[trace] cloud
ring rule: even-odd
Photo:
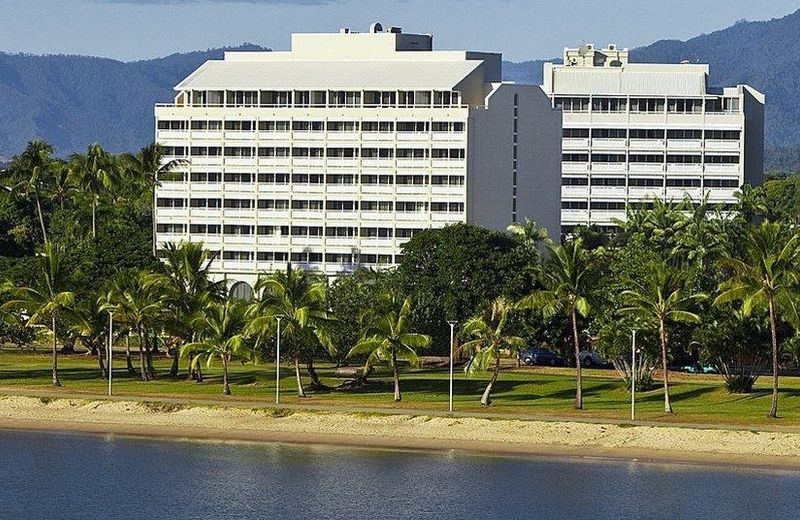
[[[340,0],[93,0],[98,3],[117,4],[154,5],[171,5],[197,3],[216,3],[218,4],[225,3],[275,4],[313,5],[325,5],[329,4],[340,3]]]

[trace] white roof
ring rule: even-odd
[[[176,90],[293,90],[451,90],[483,64],[482,60],[414,60],[359,61],[307,60],[283,61],[248,61],[216,60],[208,61],[175,87]]]
[[[707,95],[707,66],[685,65],[642,65],[638,64],[615,68],[565,66],[554,66],[552,91],[557,94],[578,95],[582,94],[607,95],[700,96]]]

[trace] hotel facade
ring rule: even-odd
[[[616,228],[615,219],[625,220],[628,207],[648,207],[653,199],[680,201],[687,195],[698,202],[706,198],[709,204],[726,207],[737,202],[734,195],[743,183],[760,184],[763,175],[764,123],[764,95],[747,85],[719,88],[709,88],[709,66],[699,64],[647,64],[629,63],[627,50],[610,45],[602,50],[587,44],[579,48],[565,50],[562,64],[545,63],[542,88],[552,100],[553,106],[563,110],[561,201],[561,234],[569,234],[578,226],[594,225],[607,230]]]
[[[167,160],[181,159],[180,166],[161,177],[155,200],[155,248],[180,240],[202,241],[218,258],[213,265],[214,275],[252,285],[259,272],[285,268],[287,262],[333,276],[359,267],[395,266],[401,259],[402,245],[420,230],[464,222],[499,230],[530,217],[557,236],[560,227],[561,113],[539,86],[503,83],[501,54],[463,51],[433,51],[431,35],[408,34],[375,23],[366,34],[343,29],[337,34],[292,34],[291,52],[227,52],[222,60],[208,61],[178,85],[174,103],[155,106],[156,141],[163,146]]]

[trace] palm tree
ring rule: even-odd
[[[665,413],[673,413],[669,395],[668,352],[668,342],[667,323],[674,322],[699,323],[700,319],[698,315],[687,310],[693,304],[708,297],[705,293],[685,294],[682,287],[683,283],[680,272],[669,267],[662,261],[649,263],[648,274],[643,281],[628,279],[628,285],[633,288],[621,292],[621,296],[626,306],[618,311],[621,315],[629,315],[649,323],[654,323],[657,327],[660,340],[664,390],[664,405]]]
[[[62,262],[65,255],[65,248],[59,244],[49,243],[44,246],[41,254],[36,257],[37,266],[34,282],[31,287],[6,287],[6,291],[10,293],[10,299],[2,305],[3,310],[16,310],[24,316],[28,316],[25,322],[26,326],[50,326],[52,337],[52,385],[61,386],[58,374],[57,321],[62,314],[69,311],[75,300],[75,296],[73,292],[66,290],[69,282],[69,273],[64,268]]]
[[[764,221],[759,225],[749,227],[739,250],[741,258],[727,258],[720,262],[732,272],[732,276],[720,284],[720,292],[713,304],[718,305],[733,301],[741,301],[743,314],[748,317],[755,309],[766,309],[769,318],[772,355],[772,399],[768,417],[777,418],[779,378],[778,371],[778,354],[777,324],[779,312],[791,313],[797,299],[798,267],[798,234],[778,223]]]
[[[155,378],[155,373],[152,365],[151,352],[151,334],[162,315],[163,311],[164,295],[160,285],[160,277],[147,271],[138,271],[131,273],[124,272],[112,278],[112,285],[106,297],[108,302],[105,308],[113,311],[116,320],[138,336],[139,344],[140,374],[143,381],[148,381]]]
[[[93,144],[89,146],[86,154],[73,154],[70,159],[70,172],[73,182],[82,190],[91,196],[92,226],[92,237],[96,239],[96,212],[101,195],[114,185],[119,177],[119,161],[113,155],[106,151],[98,144]]]
[[[538,261],[540,257],[539,244],[551,242],[546,228],[539,227],[534,220],[527,218],[521,223],[517,222],[513,223],[507,227],[507,231],[521,240],[525,246],[534,256],[534,261]]]
[[[570,317],[572,326],[575,362],[577,374],[575,408],[583,410],[582,379],[582,369],[580,361],[580,346],[577,316],[587,317],[590,312],[590,305],[586,296],[590,290],[588,278],[592,268],[592,262],[580,239],[575,239],[563,245],[548,245],[549,257],[538,270],[539,281],[544,288],[524,297],[519,303],[520,308],[539,309],[545,319],[549,319],[559,313],[565,313]]]
[[[465,367],[466,374],[471,374],[481,371],[486,371],[493,364],[492,376],[481,398],[481,404],[488,406],[491,402],[491,391],[499,375],[500,361],[500,349],[507,348],[515,352],[524,347],[524,340],[507,332],[509,317],[515,306],[503,297],[499,297],[493,301],[487,311],[467,320],[463,327],[463,333],[474,339],[463,344],[461,348],[471,356]]]
[[[162,279],[162,286],[165,290],[165,306],[169,312],[165,324],[170,335],[178,341],[169,375],[175,377],[178,373],[178,352],[181,345],[195,341],[195,329],[190,326],[193,319],[206,308],[211,301],[222,301],[225,291],[225,281],[212,282],[210,272],[214,257],[209,254],[202,242],[182,242],[179,244],[169,243],[164,246],[164,265],[165,273]]]
[[[63,209],[67,201],[77,193],[77,189],[73,184],[70,178],[70,170],[68,164],[60,160],[52,162],[51,176],[51,180],[48,192],[48,199],[53,203],[57,203],[60,208]]]
[[[395,292],[387,292],[379,296],[377,306],[368,309],[360,316],[365,325],[361,340],[348,352],[348,357],[359,355],[366,355],[365,374],[379,361],[389,361],[393,374],[394,398],[397,402],[401,401],[401,395],[399,379],[398,359],[408,360],[414,366],[418,365],[417,349],[429,347],[431,340],[430,336],[412,332],[407,332],[408,321],[412,313],[412,303],[409,297],[404,298]]]
[[[71,329],[88,350],[90,354],[95,355],[98,362],[101,378],[106,378],[108,374],[105,362],[107,353],[106,346],[108,341],[109,323],[108,313],[105,309],[107,302],[104,295],[94,294],[80,300],[77,305],[73,308]]]
[[[277,271],[269,275],[262,274],[257,281],[255,290],[261,297],[254,303],[250,311],[251,319],[250,332],[261,338],[274,332],[277,317],[281,318],[281,332],[294,358],[298,397],[305,397],[305,393],[299,367],[301,358],[305,359],[313,387],[322,386],[313,366],[313,356],[316,345],[321,344],[327,348],[332,349],[324,324],[329,320],[327,310],[327,287],[324,279],[288,265],[286,271]]]
[[[251,359],[253,352],[248,346],[244,333],[248,323],[246,314],[247,306],[242,300],[230,299],[223,303],[209,303],[203,314],[195,318],[194,324],[199,332],[200,341],[189,343],[181,348],[181,356],[190,358],[193,367],[205,360],[209,366],[215,358],[221,360],[223,368],[223,395],[231,395],[229,380],[229,365],[234,359],[243,361]]]
[[[18,156],[12,164],[11,171],[17,181],[5,188],[24,197],[32,198],[35,204],[38,218],[43,236],[44,245],[48,243],[48,238],[42,210],[41,201],[45,187],[50,179],[53,162],[52,156],[53,146],[43,140],[34,140],[29,142],[24,152]]]

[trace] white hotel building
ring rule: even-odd
[[[392,266],[400,260],[402,245],[419,230],[466,222],[499,229],[528,216],[557,235],[560,226],[561,114],[539,87],[501,82],[501,54],[460,51],[433,51],[431,35],[404,34],[397,27],[384,30],[375,23],[368,33],[292,34],[291,52],[226,52],[224,60],[208,61],[177,85],[174,103],[156,106],[156,141],[166,148],[167,159],[182,158],[186,163],[162,179],[156,193],[156,245],[183,240],[203,241],[210,250],[220,253],[214,265],[215,275],[252,284],[258,272],[284,268],[288,262],[334,275],[362,266]]]
[[[729,205],[735,202],[734,194],[743,183],[759,184],[763,176],[764,116],[764,95],[746,85],[713,89],[708,87],[709,67],[701,64],[640,64],[628,62],[628,51],[610,44],[605,50],[586,45],[577,49],[565,49],[563,64],[544,64],[543,89],[563,113],[561,212],[562,233],[569,233],[578,225],[595,225],[606,229],[614,227],[614,219],[624,219],[628,205],[646,205],[653,199],[681,201],[686,194],[698,202],[707,196],[709,204]]]

